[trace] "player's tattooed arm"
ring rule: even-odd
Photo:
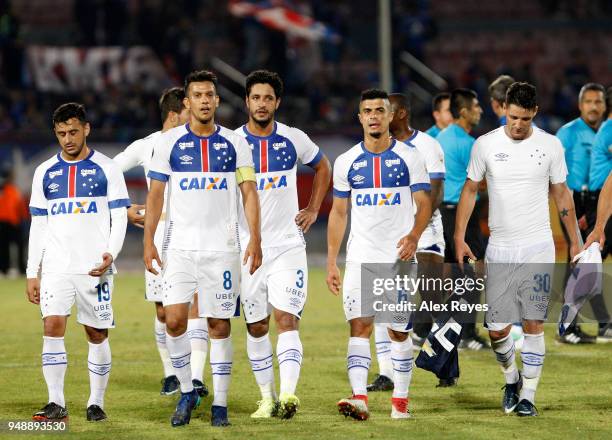
[[[580,251],[579,238],[579,234],[573,198],[565,182],[555,184],[550,184],[550,194],[554,201],[559,212],[560,218],[568,234],[570,242],[570,247],[569,251],[571,259]]]
[[[301,228],[304,233],[307,233],[310,227],[315,223],[322,203],[328,191],[331,177],[331,166],[327,157],[324,154],[321,159],[314,167],[315,173],[310,201],[307,207],[299,211],[295,219],[296,224]]]
[[[328,220],[327,237],[328,246],[327,261],[327,273],[326,282],[329,290],[335,295],[340,294],[341,282],[340,273],[337,264],[337,258],[346,229],[349,198],[334,197],[332,206]]]
[[[596,223],[592,232],[590,233],[585,242],[584,249],[587,249],[593,242],[599,242],[600,250],[603,249],[604,243],[606,239],[605,232],[605,227],[609,219],[612,215],[612,173],[610,173],[607,178],[601,190],[598,202]]]

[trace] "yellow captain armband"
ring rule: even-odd
[[[251,181],[256,182],[256,180],[255,171],[253,167],[241,167],[236,170],[236,176],[237,184],[239,185],[245,181]]]

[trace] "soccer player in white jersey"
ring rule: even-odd
[[[420,152],[425,161],[425,166],[430,177],[432,208],[433,214],[429,223],[420,238],[416,256],[419,263],[419,272],[429,278],[442,278],[442,272],[445,248],[441,216],[438,208],[442,200],[445,173],[444,154],[440,145],[432,136],[410,127],[410,104],[407,97],[400,93],[392,93],[389,98],[394,116],[390,124],[390,130],[393,137]],[[379,374],[372,383],[368,385],[368,391],[384,391],[393,389],[393,383],[391,379],[393,371],[390,346],[391,342],[385,324],[377,323],[374,330]],[[424,340],[430,331],[432,317],[429,312],[421,312],[417,311],[414,315],[413,323],[414,327],[414,340]],[[421,289],[422,298],[439,302],[440,298],[438,292]],[[447,386],[455,383],[454,379],[450,382],[445,379],[440,379],[440,386]],[[438,295],[435,299],[432,295]]]
[[[121,166],[123,173],[138,166],[142,166],[146,177],[148,173],[155,143],[162,134],[170,129],[186,123],[189,118],[189,112],[184,105],[184,90],[179,87],[174,87],[163,92],[159,102],[162,120],[162,129],[132,143],[122,152],[113,158]],[[166,344],[165,316],[162,301],[162,277],[145,271],[145,298],[155,303],[156,313],[154,328],[158,351],[164,368],[164,377],[160,394],[165,395],[171,395],[177,392],[179,388],[179,382],[173,370]],[[187,330],[191,345],[191,356],[192,382],[200,397],[206,396],[208,392],[203,380],[203,373],[208,347],[208,332],[206,319],[198,317],[197,293],[190,308]],[[143,227],[144,221],[144,215],[140,212],[145,205],[133,205],[128,210],[128,220],[137,226]],[[161,248],[165,226],[165,205],[154,237],[156,247]],[[155,262],[156,270],[160,269]],[[149,177],[146,184],[149,186]]]
[[[555,263],[555,250],[550,223],[548,198],[549,188],[563,222],[573,240],[569,249],[572,257],[580,250],[577,242],[576,219],[572,196],[566,184],[567,169],[562,145],[557,138],[532,125],[532,121],[537,112],[536,88],[528,83],[514,83],[509,88],[505,97],[507,124],[482,136],[474,143],[468,170],[468,177],[462,191],[456,217],[455,241],[457,261],[463,262],[465,257],[476,259],[465,240],[466,226],[474,205],[479,182],[486,177],[489,196],[489,226],[491,233],[485,259],[487,264],[486,301],[489,308],[485,318],[494,351],[506,380],[502,406],[507,415],[514,411],[520,416],[536,416],[535,393],[541,373],[545,355],[543,324],[550,296],[550,263]],[[525,338],[521,354],[523,365],[522,375],[517,369],[514,342],[510,334],[511,323],[521,318]]]
[[[238,187],[241,193],[251,238],[246,247],[242,264],[250,264],[249,273],[254,273],[261,263],[260,214],[251,152],[246,141],[234,132],[215,124],[214,116],[219,104],[216,75],[209,71],[194,71],[185,78],[185,104],[191,113],[189,123],[169,130],[161,135],[155,145],[149,173],[151,180],[145,216],[144,259],[146,269],[155,274],[159,272],[151,265],[155,259],[162,268],[163,300],[166,317],[167,345],[173,367],[180,383],[181,396],[171,421],[172,427],[189,423],[192,411],[199,403],[199,396],[193,386],[190,362],[191,347],[186,330],[189,305],[196,291],[200,292],[199,299],[200,315],[207,318],[211,345],[210,351],[214,396],[211,421],[212,426],[228,426],[227,395],[231,376],[233,352],[230,334],[230,318],[239,315],[238,292],[240,272],[240,244],[238,234]],[[168,185],[168,198],[165,229],[161,260],[154,242],[154,236],[162,212],[166,185]]]
[[[77,305],[77,321],[84,326],[89,344],[88,363],[91,393],[87,404],[86,417],[89,422],[107,419],[104,409],[104,395],[108,382],[111,365],[111,352],[108,340],[108,328],[114,328],[112,304],[114,263],[122,247],[126,230],[129,201],[125,182],[120,169],[111,159],[89,148],[86,141],[90,128],[84,107],[77,103],[66,103],[57,108],[53,114],[54,131],[61,148],[61,152],[39,165],[34,172],[30,204],[32,219],[29,242],[29,255],[27,269],[27,294],[29,301],[40,306],[44,329],[42,357],[43,374],[48,387],[49,403],[33,416],[34,420],[53,421],[68,417],[64,395],[64,378],[67,367],[67,356],[64,342],[67,320],[75,301]],[[42,275],[38,280],[39,268]]]
[[[341,287],[337,258],[346,227],[349,198],[351,202],[351,227],[348,241],[343,291],[344,312],[350,327],[347,361],[349,379],[353,394],[351,398],[339,400],[338,407],[340,413],[358,420],[366,420],[369,416],[367,404],[367,378],[371,360],[369,339],[373,329],[374,313],[370,310],[362,310],[362,306],[375,296],[372,291],[362,292],[361,275],[363,263],[384,263],[395,265],[398,260],[413,261],[419,240],[431,217],[430,182],[421,154],[414,148],[390,137],[389,128],[393,115],[387,93],[381,90],[372,89],[362,92],[358,116],[364,131],[364,140],[341,155],[335,160],[333,176],[333,204],[328,222],[328,239],[327,286],[333,294],[338,295]],[[391,355],[393,366],[392,418],[406,418],[410,416],[408,409],[408,393],[413,365],[412,341],[408,333],[411,329],[408,311],[398,320],[387,324],[391,341]]]
[[[320,207],[329,187],[331,168],[328,160],[315,143],[302,131],[275,121],[274,115],[280,104],[283,88],[282,80],[276,73],[258,69],[246,77],[246,104],[249,115],[248,123],[237,129],[236,133],[246,138],[252,150],[257,180],[257,186],[261,207],[261,226],[263,257],[262,266],[252,275],[243,266],[240,296],[247,325],[247,353],[262,395],[257,411],[250,416],[256,418],[269,418],[276,414],[285,419],[292,418],[300,404],[295,392],[300,373],[303,352],[298,330],[300,320],[307,296],[308,276],[305,241],[303,235],[316,220]],[[300,211],[298,206],[297,185],[297,172],[298,160],[316,171],[309,205]],[[276,349],[280,373],[280,393],[277,399],[274,381],[273,350],[269,335],[269,321],[272,312],[279,335]],[[244,244],[250,239],[244,215],[240,215],[240,239]]]

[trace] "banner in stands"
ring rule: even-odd
[[[28,66],[35,86],[39,91],[60,93],[90,90],[102,92],[108,87],[114,85],[123,87],[137,84],[144,91],[157,93],[164,88],[170,86],[171,82],[156,54],[150,48],[142,46],[125,47],[97,47],[87,48],[44,46],[28,46],[27,51]]]

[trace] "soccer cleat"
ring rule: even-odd
[[[174,394],[179,391],[180,385],[179,381],[176,375],[172,375],[162,379],[162,387],[159,395],[170,395]]]
[[[353,396],[350,398],[341,399],[337,404],[338,409],[340,413],[346,417],[351,417],[357,420],[364,421],[369,418],[369,413],[367,405],[367,396]]]
[[[518,404],[515,411],[519,417],[538,416],[537,410],[534,404],[526,399],[522,399]]]
[[[97,405],[91,405],[87,408],[86,413],[87,422],[88,421],[101,421],[107,419],[107,415],[101,407]]]
[[[474,334],[467,337],[462,338],[458,346],[458,349],[466,349],[474,351],[478,351],[486,348],[490,348],[490,343],[486,340],[477,334]]]
[[[230,423],[228,419],[227,411],[227,407],[213,405],[211,408],[211,426],[221,427],[230,426]]]
[[[297,396],[290,394],[286,393],[282,393],[279,397],[279,408],[278,415],[283,419],[291,419],[295,415],[298,410],[300,402]]]
[[[257,402],[258,408],[250,417],[257,419],[270,418],[274,417],[278,415],[279,403],[278,401],[271,397],[267,397]]]
[[[568,328],[564,334],[564,335],[559,337],[559,341],[562,343],[571,344],[591,344],[595,343],[597,338],[594,336],[584,333],[581,329],[579,325],[573,325]]]
[[[186,393],[181,393],[181,397],[176,407],[175,413],[173,415],[171,419],[171,425],[174,427],[182,426],[188,424],[189,424],[192,412],[196,408],[197,408],[200,402],[200,397],[195,389],[190,392]]]
[[[603,326],[599,328],[597,339],[597,343],[605,343],[612,342],[612,323],[608,323]]]
[[[513,412],[516,408],[519,402],[519,393],[522,386],[522,379],[519,374],[519,381],[513,384],[506,384],[501,388],[504,389],[504,393],[502,401],[502,407],[506,415]]]
[[[209,391],[207,387],[204,383],[197,379],[193,379],[192,382],[194,388],[197,392],[198,394],[201,398],[205,397],[209,395]]]
[[[445,388],[443,387],[452,387],[457,386],[458,382],[458,377],[451,377],[449,378],[440,378],[439,381],[438,385],[436,385],[437,389],[439,387]]]
[[[411,417],[408,407],[408,398],[391,398],[392,405],[391,418],[394,419],[405,419]]]
[[[393,390],[394,386],[393,380],[384,375],[377,375],[375,379],[371,384],[367,385],[367,391],[369,392],[384,391],[388,391]]]
[[[68,412],[66,408],[59,405],[53,402],[51,402],[46,405],[40,410],[33,415],[32,419],[36,421],[60,421],[66,419],[68,416]]]

